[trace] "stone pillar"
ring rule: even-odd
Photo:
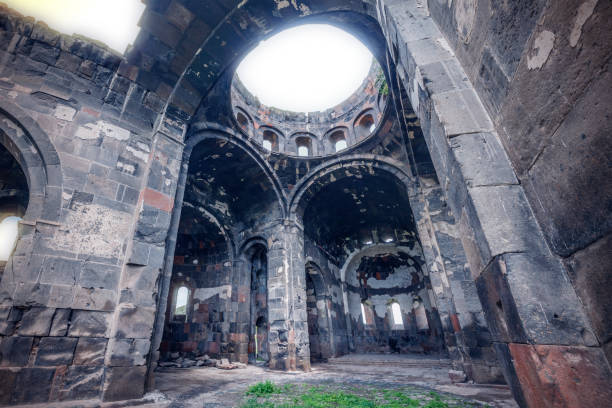
[[[422,187],[420,193],[410,201],[412,205],[432,287],[432,301],[436,305],[441,321],[446,346],[455,369],[463,370],[468,378],[478,383],[497,383],[505,381],[494,350],[491,337],[469,268],[459,236],[459,232],[454,218],[438,185],[431,187]]]
[[[303,230],[294,222],[286,220],[272,229],[269,239],[268,260],[268,297],[270,330],[269,334],[270,354],[270,368],[285,370],[310,370],[310,356],[307,317],[306,294],[306,285]]]
[[[147,363],[153,364],[157,363],[159,342],[163,328],[168,291],[167,276],[159,273],[164,269],[166,249],[173,254],[174,248],[174,238],[167,242],[171,224],[183,150],[183,129],[164,128],[156,133],[150,155],[144,185],[141,191],[139,202],[139,212],[132,240],[128,247],[128,254],[119,283],[120,295],[109,329],[109,341],[104,361],[107,368],[103,393],[103,399],[109,401],[139,398],[144,394],[147,371]],[[177,222],[180,217],[180,212],[174,214]]]

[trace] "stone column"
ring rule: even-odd
[[[167,242],[171,224],[183,150],[183,130],[163,128],[155,134],[144,182],[138,204],[140,209],[132,240],[128,245],[128,254],[119,282],[120,295],[109,329],[109,340],[104,361],[107,368],[103,393],[103,399],[108,401],[140,398],[144,392],[147,370],[147,361],[151,364],[156,363],[158,356],[157,351],[163,328],[168,290],[167,274],[171,272],[171,268],[160,278],[160,273],[164,268],[165,254],[167,250],[173,254],[175,242],[173,238]],[[175,226],[180,216],[180,212],[175,214]]]
[[[270,356],[270,368],[286,370],[310,370],[310,359],[306,299],[306,283],[304,255],[304,242],[303,231],[297,223],[286,220],[272,229],[269,239],[268,260],[268,297],[270,330],[269,334]]]

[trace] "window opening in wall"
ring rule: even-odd
[[[391,305],[392,316],[393,318],[393,324],[396,326],[402,326],[403,328],[403,320],[401,310],[399,303],[395,302]]]
[[[238,122],[240,126],[244,129],[248,128],[249,122],[246,116],[240,112],[238,112],[236,116]]]
[[[263,133],[263,141],[262,143],[264,148],[269,151],[277,151],[278,149],[278,143],[277,136],[274,132],[267,130],[266,129]]]
[[[347,143],[345,139],[340,139],[342,140],[338,140],[335,144],[335,151],[338,152],[347,148]]]
[[[177,291],[175,308],[174,313],[175,316],[185,316],[187,313],[187,306],[189,294],[189,290],[186,286],[181,286]]]
[[[329,137],[330,142],[334,146],[335,152],[337,152],[347,148],[347,143],[344,131],[340,130],[337,130],[332,133]]]
[[[362,321],[364,325],[368,325],[367,324],[366,312],[365,307],[363,303],[361,303],[361,309]]]
[[[365,114],[359,120],[355,128],[355,133],[358,139],[364,138],[370,135],[374,131],[376,126],[372,114]]]
[[[15,216],[9,216],[4,219],[0,224],[0,261],[7,261],[9,257],[13,251],[18,237],[18,222],[22,219]]]
[[[299,146],[298,149],[298,156],[305,157],[309,156],[309,150],[307,146]]]
[[[296,142],[298,154],[298,156],[305,157],[310,156],[311,152],[311,139],[308,137],[298,137],[297,139],[296,137]]]

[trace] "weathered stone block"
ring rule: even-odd
[[[71,285],[75,284],[79,278],[83,262],[78,260],[52,257],[46,257],[42,267],[40,282],[45,283]]]
[[[4,337],[0,343],[0,366],[5,367],[19,367],[27,365],[34,338],[32,337],[11,336],[13,337]]]
[[[610,273],[610,265],[612,265],[612,235],[608,235],[584,249],[576,253],[566,260],[567,270],[574,287],[584,306],[585,310],[598,337],[603,344],[612,339],[612,298],[609,293],[612,286],[612,273]]]
[[[112,313],[92,311],[74,310],[72,316],[69,332],[69,336],[80,337],[82,336],[87,337],[108,337],[109,334],[110,322],[112,318]]]
[[[532,345],[512,343],[508,345],[510,354],[514,362],[514,368],[519,382],[523,385],[522,389],[525,401],[529,407],[590,407],[607,406],[612,399],[612,373],[603,353],[600,348],[570,347],[554,345]]]
[[[9,405],[11,401],[12,394],[14,389],[16,378],[19,370],[13,369],[0,369],[0,405]]]
[[[45,63],[50,65],[54,65],[59,57],[60,51],[59,49],[44,43],[38,42],[34,42],[34,43],[30,52],[30,57],[34,60]]]
[[[33,307],[25,311],[21,320],[20,326],[18,331],[20,335],[29,336],[47,336],[49,333],[55,309],[51,308],[37,307]]]
[[[76,291],[72,307],[75,309],[94,310],[103,311],[113,311],[116,305],[116,301],[117,295],[116,291],[112,290],[92,288],[77,288]]]
[[[78,339],[66,337],[45,337],[40,340],[35,365],[42,366],[46,366],[69,365],[72,361],[76,345]]]
[[[490,132],[494,130],[488,115],[481,103],[473,88],[448,92],[432,96],[435,111],[445,131],[446,136],[450,138],[454,136],[467,133],[486,132]]]
[[[454,137],[450,142],[451,151],[460,168],[464,182],[468,187],[501,184],[518,184],[518,181],[496,133],[485,133],[465,134]]]
[[[102,385],[105,371],[103,367],[96,367],[78,366],[74,365],[69,367],[64,376],[62,383],[56,391],[57,397],[61,400],[69,400],[92,399],[99,398],[102,391]]]
[[[136,367],[112,367],[108,369],[104,385],[103,398],[104,401],[113,401],[142,398],[144,391],[144,386],[147,366],[138,366]]]
[[[11,402],[17,404],[22,403],[39,403],[48,401],[53,377],[55,373],[55,368],[22,368],[18,373],[15,382],[15,386]]]
[[[117,327],[117,337],[126,338],[150,338],[155,316],[155,309],[129,305],[121,305]]]
[[[108,339],[104,338],[98,338],[80,337],[78,341],[74,355],[73,365],[79,365],[94,366],[103,365]]]
[[[87,288],[116,289],[118,283],[121,270],[116,266],[99,263],[87,262],[84,266],[78,283],[83,287]]]
[[[544,257],[538,254],[522,253],[518,254],[504,254],[499,260],[501,269],[507,282],[526,334],[532,343],[595,346],[597,342],[579,301],[559,261],[551,257]]]
[[[149,351],[150,345],[150,341],[145,339],[115,339],[113,343],[113,348],[110,363],[111,366],[131,366],[144,365],[146,362],[146,357]]]

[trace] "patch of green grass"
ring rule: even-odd
[[[250,386],[246,392],[247,395],[254,395],[260,397],[269,395],[274,394],[278,394],[282,393],[283,389],[270,381],[266,381],[264,382],[260,382],[254,385]]]
[[[245,408],[458,408],[462,407],[471,408],[479,406],[467,401],[420,388],[414,387],[402,387],[389,389],[366,385],[357,387],[340,384],[325,384],[321,385],[291,384],[277,385],[269,381],[258,383],[249,387],[246,393],[249,397],[240,407]]]
[[[323,392],[318,390],[314,391],[312,390],[300,396],[301,405],[298,407],[321,408],[333,407],[344,408],[376,408],[375,403],[369,399],[342,391],[332,392]]]

